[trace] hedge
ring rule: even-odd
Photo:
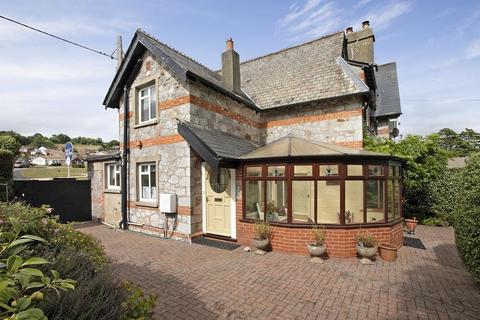
[[[8,150],[2,149],[0,149],[0,182],[3,182],[11,180],[13,178],[13,174],[14,156],[12,152]]]
[[[456,243],[462,258],[472,274],[475,281],[480,284],[480,152],[470,157],[464,170],[460,202],[456,211],[454,222],[456,238]]]
[[[429,193],[431,196],[431,211],[436,215],[429,220],[435,219],[439,220],[441,226],[443,222],[448,222],[449,225],[453,224],[453,219],[454,213],[458,205],[458,202],[461,197],[462,189],[463,169],[450,169],[444,171],[441,175],[432,181],[429,186]]]

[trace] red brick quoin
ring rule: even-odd
[[[360,228],[325,228],[327,252],[330,257],[354,257],[356,254],[356,245],[355,238],[360,232],[363,234],[367,233],[373,235],[379,243],[385,243],[392,244],[400,248],[403,244],[403,228],[402,219],[390,226],[372,226],[364,225]],[[313,237],[311,232],[311,228],[273,226],[273,235],[271,241],[272,250],[307,255],[309,255],[305,244],[313,242]],[[237,239],[238,243],[246,246],[250,246],[253,238],[253,223],[247,222],[242,222],[243,204],[242,192],[238,192],[236,204],[237,219],[236,223]],[[241,186],[242,182],[241,170],[236,170],[237,174],[237,186],[242,190]]]

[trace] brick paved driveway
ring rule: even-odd
[[[480,288],[475,285],[459,259],[454,243],[453,229],[419,226],[417,234],[428,249],[424,250],[403,247],[399,252],[399,258],[394,264],[378,260],[375,266],[363,266],[354,259],[330,259],[322,265],[311,263],[307,257],[273,252],[263,256],[243,252],[243,248],[229,251],[193,244],[161,239],[131,232],[113,231],[101,225],[89,224],[80,227],[81,231],[95,235],[105,245],[107,253],[116,261],[116,269],[121,275],[158,294],[156,319],[355,319],[480,319]]]

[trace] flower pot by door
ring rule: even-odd
[[[252,241],[253,246],[257,249],[255,253],[262,255],[264,255],[266,252],[269,246],[270,240],[268,239],[255,239],[255,237]]]
[[[363,264],[369,265],[370,264],[374,264],[374,261],[373,263],[372,259],[375,255],[377,252],[377,247],[363,247],[359,245],[357,245],[356,249],[358,254],[361,257],[360,262]]]
[[[311,259],[312,262],[323,263],[323,259],[321,257],[326,251],[326,246],[324,245],[311,244],[307,244],[307,249],[310,254],[312,258]]]
[[[383,260],[391,262],[396,260],[397,256],[397,247],[390,244],[381,244],[379,247],[379,251],[380,255]]]
[[[411,234],[415,234],[415,230],[418,223],[418,220],[412,219],[405,219],[405,221],[407,228],[407,233]]]

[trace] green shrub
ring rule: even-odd
[[[0,182],[5,182],[10,180],[13,178],[13,174],[14,156],[12,152],[8,150],[2,149],[0,149]]]
[[[26,254],[43,256],[52,263],[48,266],[57,270],[64,276],[77,281],[76,289],[71,292],[61,294],[60,298],[46,297],[40,306],[49,319],[151,319],[153,307],[156,299],[153,295],[143,296],[143,292],[138,287],[121,282],[119,278],[111,269],[109,262],[100,243],[93,237],[80,232],[73,229],[72,225],[61,225],[55,218],[49,207],[33,208],[21,203],[12,203],[10,204],[0,204],[0,224],[6,229],[13,229],[13,224],[5,217],[14,217],[23,225],[24,231],[42,237],[47,241],[43,244],[32,247]]]
[[[426,218],[420,222],[424,225],[432,226],[445,227],[449,226],[449,222],[445,219],[440,217],[428,217],[430,218]],[[453,220],[453,218],[450,219]]]
[[[14,155],[17,154],[20,148],[20,143],[13,137],[9,135],[0,135],[0,149],[7,150],[13,153]]]
[[[456,236],[456,243],[462,258],[472,274],[475,281],[480,284],[480,152],[471,156],[467,162],[466,168],[464,169],[461,201],[455,213],[454,223]]]
[[[66,291],[75,289],[75,281],[68,279],[62,280],[58,272],[45,267],[50,262],[43,258],[30,255],[24,255],[28,246],[35,242],[45,243],[45,240],[37,236],[31,235],[21,235],[23,230],[21,224],[17,221],[13,219],[9,219],[12,229],[8,229],[4,224],[0,229],[0,317],[3,319],[20,319],[45,320],[45,315],[41,308],[37,308],[37,303],[43,300],[45,296],[50,297],[58,298],[58,295],[51,294],[54,290],[57,294],[62,290]],[[38,268],[43,265],[47,272],[43,272]]]
[[[463,169],[450,169],[445,171],[435,179],[433,179],[429,186],[429,193],[431,196],[432,202],[431,210],[439,220],[446,221],[450,224],[453,224],[453,215],[461,197],[463,186],[462,187],[463,175]]]

